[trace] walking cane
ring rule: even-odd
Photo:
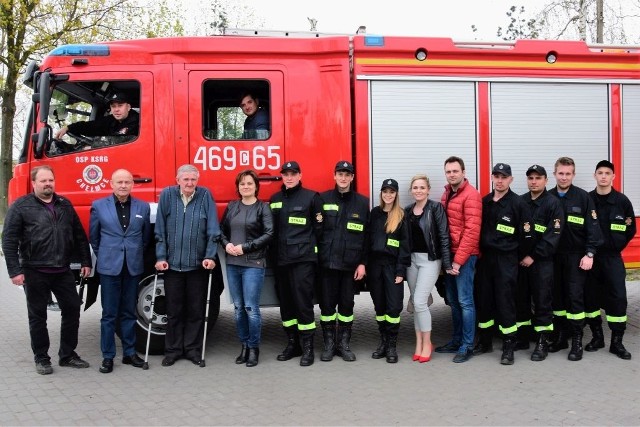
[[[212,283],[212,269],[209,273],[208,285],[206,305],[204,323],[204,330],[201,359],[199,367],[206,367],[205,360],[205,351],[207,332],[208,320],[210,300],[211,287]]]
[[[148,370],[149,368],[148,360],[150,343],[152,325],[153,321],[154,313],[154,308],[156,293],[158,277],[158,272],[156,271],[154,279],[154,284],[152,293],[152,297],[150,307],[150,315],[148,327],[147,336],[145,356],[144,362],[142,368],[144,370]]]
[[[80,276],[80,282],[79,291],[78,291],[81,302],[81,304],[84,303],[84,293],[86,279],[84,282],[83,280],[84,278],[81,274]]]

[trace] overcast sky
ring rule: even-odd
[[[498,26],[505,26],[509,23],[506,13],[510,6],[523,4],[528,12],[537,12],[548,0],[394,0],[390,1],[337,0],[298,1],[286,0],[243,0],[246,4],[255,10],[257,17],[263,19],[265,29],[296,31],[309,31],[308,17],[318,19],[317,30],[321,32],[351,34],[361,25],[366,26],[368,34],[385,35],[413,35],[451,37],[458,40],[470,40],[475,38],[487,40],[495,40]],[[474,34],[471,29],[473,23],[480,30]]]

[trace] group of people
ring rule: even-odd
[[[301,166],[290,160],[281,167],[282,187],[267,203],[258,199],[260,183],[253,170],[240,171],[235,181],[238,198],[228,204],[219,223],[212,193],[198,184],[199,169],[189,164],[178,167],[175,185],[164,188],[159,197],[155,228],[155,270],[163,273],[168,322],[162,366],[170,366],[182,358],[201,364],[206,296],[219,244],[224,248],[228,289],[232,298],[241,352],[234,362],[251,367],[258,365],[261,331],[260,298],[267,264],[274,266],[282,323],[288,342],[276,359],[286,361],[299,356],[301,367],[314,364],[315,300],[319,303],[323,348],[319,359],[330,362],[336,355],[346,361],[357,360],[351,348],[355,286],[364,279],[373,303],[381,341],[370,357],[397,363],[397,343],[404,298],[404,281],[408,283],[415,333],[414,361],[426,363],[434,352],[455,354],[452,362],[463,363],[475,355],[492,352],[495,333],[503,337],[501,364],[514,364],[514,350],[528,348],[534,332],[537,343],[530,360],[541,361],[550,353],[569,348],[569,360],[581,360],[584,322],[590,326],[593,338],[584,348],[593,352],[605,346],[600,310],[604,308],[612,336],[609,351],[626,360],[632,357],[621,343],[626,325],[625,269],[620,253],[636,233],[635,216],[629,199],[613,188],[615,165],[603,159],[595,168],[596,189],[589,193],[573,185],[575,163],[564,156],[553,165],[557,186],[547,192],[547,173],[542,165],[532,165],[526,172],[528,192],[520,196],[510,189],[513,178],[509,164],[497,163],[492,170],[493,190],[483,198],[467,179],[463,159],[453,156],[443,162],[447,184],[440,200],[430,198],[431,186],[427,175],[415,175],[410,182],[411,204],[401,207],[398,182],[391,177],[381,181],[378,205],[370,209],[369,199],[353,190],[354,165],[343,159],[334,168],[335,187],[321,193],[303,187]],[[4,227],[2,245],[12,283],[25,286],[32,348],[38,374],[52,373],[47,326],[47,305],[50,291],[56,296],[62,312],[59,366],[90,367],[76,352],[81,301],[69,265],[72,254],[80,259],[82,277],[89,276],[92,268],[89,246],[94,250],[101,287],[101,349],[103,357],[99,372],[112,373],[116,352],[115,333],[118,326],[122,343],[122,363],[142,368],[144,361],[135,352],[135,336],[137,287],[144,271],[144,252],[152,238],[149,204],[131,196],[134,180],[129,170],[117,169],[110,178],[113,194],[92,202],[88,238],[70,201],[56,194],[53,169],[43,166],[31,170],[33,193],[22,197],[9,207]],[[445,300],[452,312],[453,334],[449,342],[433,349],[431,338],[430,296],[439,279],[444,282]]]

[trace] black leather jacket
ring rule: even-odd
[[[242,250],[248,260],[256,260],[266,258],[267,247],[274,235],[273,218],[271,211],[267,203],[260,201],[256,201],[248,210],[245,224],[246,242],[242,243]],[[230,221],[239,213],[240,199],[229,203],[225,210],[220,224],[221,232],[219,240],[223,248],[229,243],[230,229]]]
[[[441,203],[428,199],[419,222],[424,235],[428,253],[429,260],[442,259],[442,268],[447,270],[452,268],[449,228],[445,209]],[[415,202],[405,208],[406,217],[410,218],[415,204]]]
[[[20,274],[24,274],[23,267],[35,269],[42,268],[57,268],[68,267],[72,260],[77,258],[80,262],[82,267],[92,267],[88,239],[77,214],[71,203],[66,199],[54,193],[53,200],[55,216],[51,214],[43,202],[32,193],[19,198],[9,207],[3,228],[2,245],[8,270],[9,276],[14,277]]]

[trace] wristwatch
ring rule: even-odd
[[[593,258],[594,256],[595,255],[591,252],[587,252],[586,255],[588,258]]]

